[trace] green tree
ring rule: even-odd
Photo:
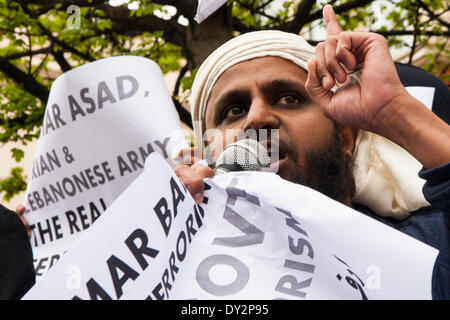
[[[433,40],[442,57],[448,57],[449,53],[447,43],[449,34],[448,3],[440,0],[340,0],[290,0],[242,0],[230,1],[200,25],[194,21],[198,0],[136,0],[129,4],[114,6],[107,0],[48,0],[18,1],[0,0],[0,143],[18,141],[24,144],[38,137],[50,86],[57,76],[78,66],[97,59],[119,55],[140,55],[157,61],[164,73],[177,70],[179,74],[173,93],[173,100],[182,121],[191,127],[190,115],[183,107],[179,97],[190,88],[196,70],[204,59],[222,43],[238,34],[256,30],[274,29],[303,34],[308,38],[309,31],[321,24],[321,8],[328,3],[332,4],[341,21],[344,29],[353,29],[359,26],[386,36],[392,46],[404,46],[405,42],[399,36],[409,35],[414,37],[410,57],[411,62],[418,48]],[[11,171],[11,176],[0,181],[0,193],[4,191],[6,200],[26,187],[25,180],[21,170],[16,168]],[[448,65],[438,69],[433,55],[426,66],[428,70],[442,76],[447,74]],[[381,9],[385,26],[372,30],[380,18],[375,13],[375,8]],[[12,156],[18,161],[24,156],[20,149],[12,149]]]

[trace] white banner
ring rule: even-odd
[[[117,197],[143,170],[147,155],[156,152],[168,159],[182,147],[187,147],[178,116],[158,65],[151,60],[139,57],[125,56],[104,59],[84,65],[61,75],[52,85],[38,144],[31,176],[26,191],[26,218],[33,230],[32,241],[36,272],[38,279],[49,269],[72,244],[106,209]]]
[[[405,88],[408,92],[408,93],[421,102],[428,108],[432,111],[433,99],[434,101],[435,88],[433,87],[413,86],[405,87]]]
[[[199,0],[198,2],[198,6],[196,16],[193,18],[198,22],[196,23],[200,23],[203,21],[216,11],[224,4],[228,1],[226,0]]]
[[[273,173],[244,172],[224,174],[205,180],[207,187],[204,204],[197,206],[180,181],[160,155],[154,153],[147,158],[145,170],[97,221],[25,297],[25,299],[285,299],[430,299],[432,270],[438,251],[431,247],[308,188],[285,181]]]

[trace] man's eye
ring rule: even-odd
[[[301,100],[300,99],[293,95],[289,94],[290,95],[285,95],[278,100],[277,103],[278,104],[296,104],[301,102]]]
[[[227,109],[224,113],[224,119],[230,118],[243,114],[245,111],[243,107],[241,106],[234,106],[232,107]]]

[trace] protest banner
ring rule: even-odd
[[[198,22],[196,23],[200,23],[203,21],[216,11],[223,5],[228,1],[226,0],[199,0],[198,5],[196,16],[193,18]]]
[[[433,267],[438,251],[431,247],[327,197],[309,188],[283,180],[272,172],[238,172],[223,174],[206,180],[205,200],[201,206],[196,205],[188,192],[169,166],[159,154],[153,153],[147,158],[144,171],[119,197],[98,220],[42,279],[26,294],[25,299],[273,299],[430,299]]]
[[[153,61],[141,57],[125,56],[104,59],[84,65],[61,75],[52,85],[34,160],[31,176],[27,187],[25,201],[26,212],[25,217],[33,230],[32,243],[36,274],[38,279],[52,266],[80,235],[84,230],[88,229],[125,188],[142,172],[147,155],[158,151],[169,163],[173,154],[183,147],[187,147],[178,116],[158,65]]]

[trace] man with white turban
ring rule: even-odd
[[[450,127],[406,91],[399,79],[385,39],[378,35],[370,33],[342,32],[331,6],[326,5],[323,12],[328,34],[326,41],[313,48],[300,36],[278,31],[263,31],[244,34],[229,41],[212,53],[199,68],[193,84],[190,101],[196,141],[200,148],[208,146],[214,161],[227,144],[236,140],[237,136],[230,137],[229,132],[268,129],[277,129],[279,133],[279,147],[280,157],[278,174],[284,179],[311,187],[334,199],[352,207],[422,241],[440,250],[433,275],[433,298],[450,298]],[[175,171],[198,203],[202,202],[204,185],[203,178],[214,176],[214,170],[200,164],[180,164]],[[416,212],[421,208],[430,208],[428,213]],[[212,138],[211,129],[220,134]]]

